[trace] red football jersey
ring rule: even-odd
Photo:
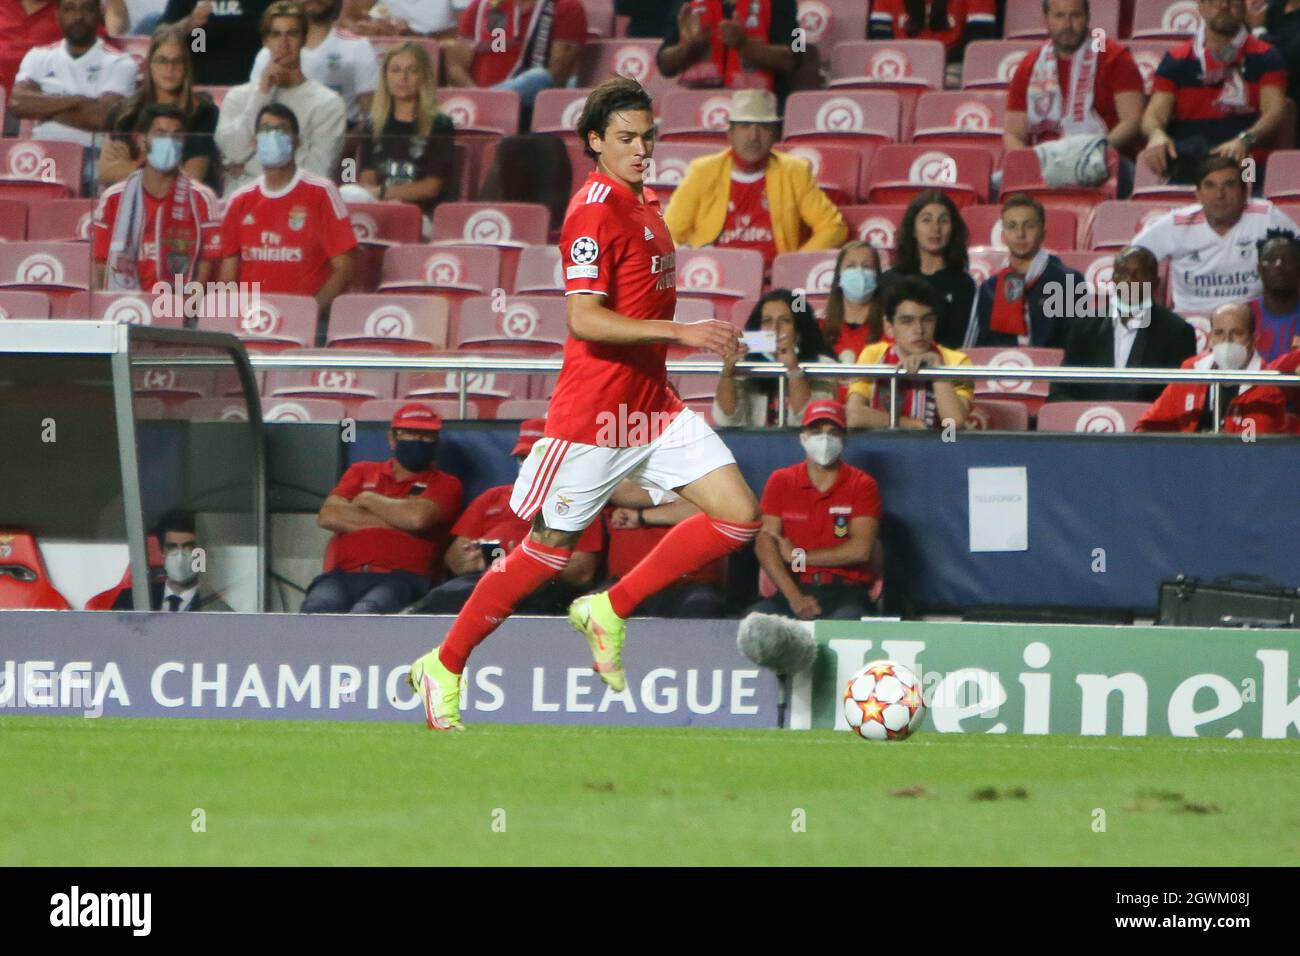
[[[476,540],[499,541],[505,554],[512,552],[529,534],[533,524],[516,516],[509,506],[514,485],[503,485],[487,489],[474,499],[451,530],[452,536]],[[582,534],[573,550],[577,552],[601,552],[604,546],[604,533],[601,521],[593,521]]]
[[[330,277],[329,259],[354,249],[357,244],[345,204],[332,181],[299,169],[285,189],[268,192],[261,178],[236,191],[231,198],[221,228],[221,257],[240,256],[238,282],[260,284],[260,292],[314,295]]]
[[[644,187],[644,203],[625,185],[595,171],[569,204],[559,244],[564,265],[566,294],[595,293],[604,296],[606,308],[634,319],[672,321],[676,304],[675,247],[653,191]],[[668,344],[615,345],[579,340],[570,336],[565,343],[564,362],[546,418],[546,436],[589,445],[645,444],[652,440],[655,426],[665,426],[684,406],[674,391],[669,389],[665,364]],[[610,441],[609,422],[627,422],[616,427],[617,441]]]
[[[458,29],[460,36],[474,47],[474,57],[469,71],[476,87],[489,88],[507,79],[518,63],[535,14],[539,13],[540,2],[523,12],[515,0],[507,0],[495,5],[483,0],[476,0],[459,16]],[[557,0],[554,6],[547,39],[538,35],[534,42],[563,42],[582,47],[586,40],[587,28],[585,8],[578,0]],[[542,58],[549,63],[549,47]]]
[[[199,244],[198,260],[217,260],[221,258],[220,225],[216,215],[217,199],[204,184],[191,183],[194,209],[174,208],[173,213],[160,218],[159,211],[164,202],[143,191],[144,207],[143,216],[144,232],[137,258],[137,266],[140,289],[149,292],[158,280],[158,237],[161,232],[164,249],[164,262],[177,271],[162,277],[162,281],[172,283],[174,274],[182,274],[195,250],[195,245]],[[94,262],[102,263],[108,260],[112,237],[125,186],[124,182],[113,185],[104,192],[96,206],[92,226]]]
[[[936,39],[943,43],[946,50],[951,52],[960,42],[967,23],[985,23],[991,27],[995,22],[995,0],[949,0],[947,7],[947,28],[937,32],[931,31],[928,25],[931,3],[926,3],[926,23],[917,35],[911,36],[908,32],[909,18],[904,0],[876,0],[872,5],[870,18],[873,26],[882,21],[892,27],[892,38],[897,40],[908,39]]]
[[[765,174],[761,173],[755,177],[749,176],[738,179],[733,175],[727,214],[722,231],[714,244],[719,248],[752,249],[758,251],[763,256],[765,268],[770,268],[777,253],[773,232],[772,220],[768,203]]]

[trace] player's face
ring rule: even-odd
[[[1300,285],[1300,255],[1293,244],[1285,240],[1274,239],[1265,244],[1259,256],[1259,272],[1264,289],[1273,292],[1295,292]]]
[[[649,169],[655,138],[654,116],[650,111],[630,110],[612,114],[602,139],[593,132],[589,137],[589,145],[598,155],[600,165],[604,172],[632,187],[640,188]]]
[[[185,76],[184,63],[184,52],[179,44],[173,41],[169,41],[160,45],[155,51],[149,62],[149,68],[152,81],[156,90],[168,94],[175,94],[179,92],[183,84]]]
[[[899,353],[903,356],[928,352],[933,346],[937,317],[933,309],[924,304],[905,300],[897,306],[893,320],[885,322],[887,334],[894,339]]]
[[[1081,45],[1088,32],[1089,17],[1084,0],[1050,0],[1045,17],[1046,28],[1054,46],[1065,51],[1074,51]]]
[[[1202,0],[1199,4],[1199,12],[1208,26],[1217,33],[1228,36],[1235,34],[1245,19],[1245,7],[1244,0]]]
[[[1209,174],[1198,184],[1196,192],[1197,198],[1203,206],[1207,221],[1212,226],[1231,225],[1239,219],[1245,207],[1246,197],[1245,189],[1237,169],[1220,169]]]
[[[1023,259],[1032,258],[1038,252],[1043,240],[1044,226],[1036,211],[1032,207],[1018,206],[1003,212],[1001,219],[1003,241],[1013,256]]]
[[[777,124],[761,123],[738,123],[729,123],[728,130],[728,140],[734,152],[747,164],[754,164],[764,160],[768,157],[777,137]]]
[[[276,17],[271,20],[264,42],[271,58],[278,65],[292,67],[297,66],[303,38],[299,22],[296,18],[284,17]]]
[[[98,0],[60,0],[57,9],[57,17],[60,28],[65,38],[73,45],[79,47],[93,43],[96,30],[100,20],[100,9]]]
[[[951,240],[953,225],[951,215],[946,207],[939,203],[933,203],[923,207],[917,215],[914,228],[915,238],[921,251],[935,255],[942,255]]]
[[[385,76],[390,97],[395,100],[406,101],[416,99],[422,76],[420,66],[414,55],[408,52],[394,55],[388,62],[385,72]]]

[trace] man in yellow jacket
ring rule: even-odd
[[[678,246],[756,249],[763,254],[766,268],[779,252],[836,249],[847,239],[848,229],[837,207],[818,186],[808,162],[773,150],[781,124],[772,92],[749,88],[732,94],[728,131],[729,149],[693,161],[670,200],[664,218]]]

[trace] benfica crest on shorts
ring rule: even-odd
[[[301,207],[294,207],[290,212],[288,219],[288,224],[290,228],[296,231],[300,231],[305,224],[307,216],[305,208]]]

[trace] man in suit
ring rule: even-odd
[[[1140,246],[1128,246],[1116,254],[1113,263],[1114,292],[1106,298],[1104,314],[1078,319],[1072,323],[1062,365],[1107,368],[1177,368],[1196,353],[1195,330],[1174,312],[1154,302],[1154,292],[1158,277],[1158,263],[1152,252]],[[1161,394],[1161,384],[1111,383],[1054,383],[1048,400],[1152,402]]]
[[[164,578],[149,581],[150,605],[153,610],[166,612],[211,611],[229,612],[233,609],[218,596],[202,594],[199,585],[199,570],[204,565],[196,534],[194,513],[177,509],[166,512],[158,522],[157,531],[164,557]],[[128,588],[120,593],[113,606],[115,610],[133,610],[132,592]]]

